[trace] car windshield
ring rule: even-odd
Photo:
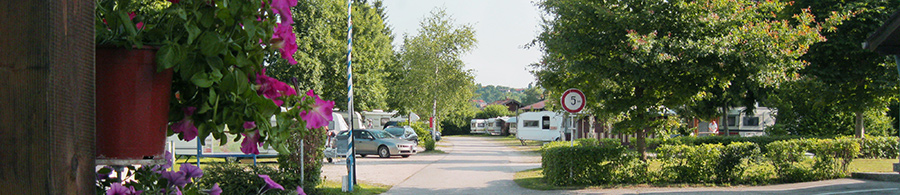
[[[404,131],[404,129],[402,128],[388,128],[383,131],[385,131],[395,136],[399,136],[403,135]]]
[[[389,133],[385,131],[370,131],[376,139],[394,138],[394,136]]]

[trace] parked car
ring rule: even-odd
[[[356,149],[356,154],[364,157],[368,155],[377,155],[382,158],[387,158],[391,156],[395,156],[408,157],[417,153],[417,145],[413,142],[397,138],[387,132],[382,130],[361,129],[353,130],[354,141],[354,145]],[[341,154],[347,154],[348,146],[349,131],[342,131],[337,136],[338,151],[346,151]]]
[[[414,129],[408,126],[401,127],[395,126],[391,126],[384,129],[387,132],[398,138],[409,141],[411,141],[418,145],[419,139],[418,135],[417,134]]]

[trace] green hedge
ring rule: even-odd
[[[543,159],[542,166],[545,180],[552,185],[595,185],[625,183],[696,183],[747,184],[770,183],[775,181],[784,182],[797,182],[830,179],[847,176],[849,163],[861,154],[860,142],[879,143],[891,142],[872,138],[865,140],[846,138],[834,139],[798,139],[774,141],[765,146],[769,151],[763,152],[758,144],[750,142],[732,142],[727,145],[721,143],[692,145],[684,144],[659,146],[657,158],[660,163],[660,171],[649,171],[648,164],[639,160],[636,154],[614,140],[577,140],[573,147],[571,142],[552,142],[544,145],[541,150]],[[889,148],[889,145],[870,144],[879,147]]]
[[[777,141],[804,139],[824,139],[821,137],[781,136],[765,136],[749,137],[727,136],[715,136],[693,137],[680,137],[664,139],[662,138],[655,138],[647,139],[647,144],[648,148],[655,149],[662,145],[688,145],[717,144],[728,145],[734,142],[747,142],[754,143],[760,146],[760,150],[764,153],[768,151],[766,146],[770,143]],[[840,137],[835,139],[852,139],[857,141],[861,145],[859,158],[869,158],[892,159],[897,158],[900,153],[900,148],[898,148],[898,137],[892,136],[865,136],[867,138],[859,139],[848,137]]]
[[[791,136],[759,136],[751,137],[729,136],[705,136],[701,137],[685,136],[670,138],[655,138],[647,139],[647,146],[652,149],[662,145],[682,145],[680,144],[689,145],[714,144],[728,145],[734,142],[748,142],[757,144],[760,148],[762,152],[767,152],[765,146],[770,143],[777,141],[797,139],[808,138],[811,137]]]
[[[657,149],[659,158],[662,164],[660,169],[658,181],[672,183],[710,183],[714,182],[719,183],[742,183],[757,182],[744,177],[745,170],[750,166],[749,161],[754,158],[758,157],[760,153],[759,147],[755,143],[743,142],[735,142],[725,146],[718,144],[703,144],[694,146],[684,145],[665,145],[661,146]]]
[[[853,159],[859,155],[860,144],[855,140],[850,139],[798,139],[773,142],[768,145],[769,151],[765,154],[769,161],[774,167],[777,179],[783,182],[798,182],[828,179],[846,176],[848,173],[847,166]],[[806,155],[808,153],[812,154],[813,156]]]
[[[271,190],[265,194],[292,194],[288,191],[296,189],[297,184],[291,185],[288,184],[296,180],[291,174],[285,174],[277,169],[267,166],[250,166],[231,163],[217,163],[203,168],[203,180],[199,181],[204,185],[211,186],[218,183],[223,192],[222,195],[236,195],[257,194],[262,186],[266,186],[265,181],[257,175],[259,174],[268,175],[274,181],[282,185],[287,191]],[[307,189],[303,189],[308,193],[315,193],[313,188]]]
[[[857,139],[861,147],[860,152],[860,158],[871,158],[892,159],[896,159],[900,153],[900,148],[898,148],[898,137],[893,136],[889,137],[879,136],[867,136],[863,139]]]
[[[571,147],[561,144],[551,144],[556,146],[542,148],[542,155],[543,158],[542,165],[544,177],[546,181],[554,185],[584,185],[614,183],[633,182],[642,182],[635,179],[645,178],[645,175],[640,175],[641,172],[646,173],[647,164],[638,160],[637,155],[620,145],[578,145]]]

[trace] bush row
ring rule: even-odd
[[[820,137],[780,136],[765,136],[749,137],[727,136],[707,136],[703,137],[680,137],[664,139],[662,138],[655,138],[647,139],[648,148],[655,149],[662,145],[685,145],[694,146],[704,144],[717,144],[728,145],[734,142],[747,142],[754,143],[760,146],[760,150],[764,153],[768,151],[767,144],[778,141],[804,139],[824,139]],[[866,136],[865,138],[859,139],[848,137],[840,137],[836,139],[850,139],[860,143],[860,154],[857,158],[877,158],[888,159],[897,158],[900,153],[900,147],[898,147],[898,137],[890,136],[891,137],[881,136]]]
[[[209,186],[218,183],[224,195],[234,194],[234,195],[257,194],[262,187],[266,186],[266,182],[257,175],[268,175],[274,181],[282,185],[285,189],[290,190],[296,189],[296,187],[299,183],[298,179],[299,175],[290,174],[269,166],[251,166],[232,163],[216,163],[203,168],[204,177],[199,183]],[[291,194],[287,191],[283,191],[273,190],[266,194]],[[315,193],[315,188],[303,188],[308,193]]]
[[[718,143],[693,145],[682,144],[674,145],[662,145],[657,148],[659,165],[659,170],[650,170],[648,164],[638,159],[638,155],[615,142],[578,140],[574,145],[568,142],[553,142],[542,147],[544,180],[555,185],[596,185],[626,183],[706,183],[733,184],[753,184],[777,182],[793,182],[819,180],[846,176],[848,164],[859,154],[860,144],[854,139],[838,138],[840,139],[798,139],[769,142],[767,152],[762,152],[758,144],[749,142],[733,142],[727,145]]]

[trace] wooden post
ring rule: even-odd
[[[50,1],[0,1],[0,71],[0,139],[0,165],[0,189],[18,194],[94,194],[95,171],[94,166],[95,97],[94,90],[94,0],[54,0]]]

